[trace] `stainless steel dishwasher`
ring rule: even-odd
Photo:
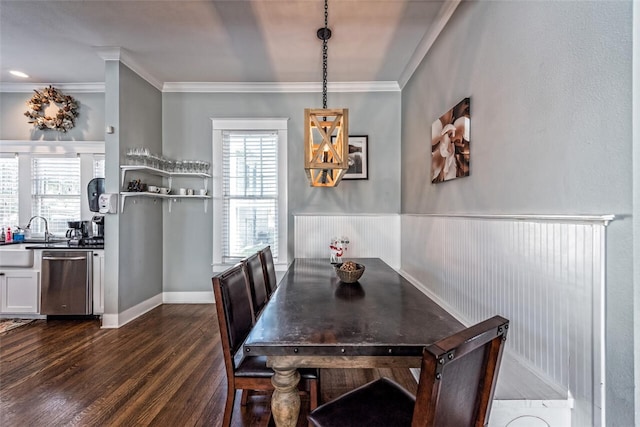
[[[70,251],[59,250],[55,251],[42,251],[42,273],[41,306],[40,313],[48,315],[87,315],[92,314],[91,251]]]

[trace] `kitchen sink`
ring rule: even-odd
[[[26,239],[25,238],[24,243],[38,244],[46,244],[50,243],[52,244],[66,242],[68,241],[65,239],[50,239],[47,241],[41,238],[37,238],[35,239]]]
[[[0,268],[5,267],[32,267],[34,262],[33,250],[24,248],[19,246],[5,246],[0,248]]]

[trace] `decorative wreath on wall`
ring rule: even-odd
[[[26,104],[30,109],[23,114],[31,119],[28,123],[33,123],[35,127],[41,130],[50,129],[66,132],[75,126],[75,120],[78,116],[78,102],[72,97],[64,94],[54,87],[50,86],[39,91],[34,89],[35,94]],[[58,106],[58,111],[54,117],[45,116],[45,109],[52,102]]]

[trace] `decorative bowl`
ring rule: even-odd
[[[341,282],[348,283],[354,283],[358,281],[364,273],[365,267],[364,265],[355,263],[356,269],[352,271],[348,271],[341,269],[344,263],[340,263],[335,265],[335,270],[337,275]]]

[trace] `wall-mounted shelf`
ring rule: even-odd
[[[124,188],[126,173],[130,171],[138,171],[157,176],[168,178],[168,186],[172,189],[172,177],[203,178],[203,189],[208,190],[208,178],[212,178],[210,174],[195,172],[169,172],[159,169],[142,165],[121,165],[121,188]],[[136,192],[120,191],[121,203],[121,211],[124,212],[125,202],[127,198],[132,197],[140,198],[169,199],[169,213],[173,203],[186,199],[192,200],[199,199],[204,201],[204,210],[206,214],[208,203],[208,199],[211,199],[211,196],[205,195],[178,195],[170,194],[166,195],[157,193],[147,192]]]
[[[169,172],[159,169],[142,165],[121,165],[121,188],[124,188],[125,178],[127,171],[139,171],[158,176],[169,178],[169,187],[172,187],[172,177],[185,177],[202,178],[204,182],[204,188],[207,189],[207,179],[212,177],[210,174],[195,172]]]

